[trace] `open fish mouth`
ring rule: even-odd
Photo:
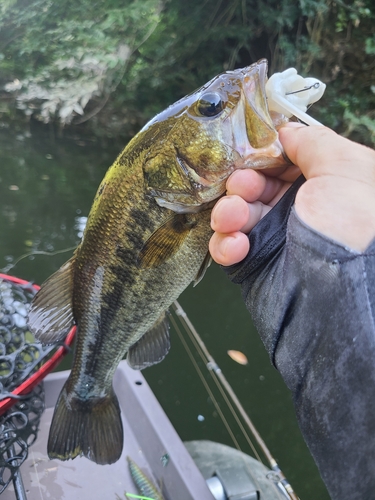
[[[233,149],[237,151],[238,156],[234,164],[235,169],[247,168],[256,169],[264,169],[285,166],[291,163],[286,156],[278,137],[277,127],[289,120],[285,119],[280,122],[280,115],[269,112],[266,92],[267,72],[267,60],[262,60],[257,63],[243,70],[242,95],[235,111],[228,117],[232,126],[232,133]]]
[[[236,161],[234,169],[245,169],[249,168],[257,170],[280,167],[284,167],[293,164],[286,155],[279,140],[278,140],[262,151],[258,150],[253,151],[249,155],[242,157]]]

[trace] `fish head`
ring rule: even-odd
[[[143,139],[148,145],[143,164],[144,177],[147,190],[160,206],[168,208],[180,213],[198,212],[212,206],[212,202],[222,195],[225,191],[226,180],[234,170],[247,168],[262,169],[285,165],[289,163],[283,152],[276,128],[284,118],[279,115],[271,115],[268,109],[265,87],[267,79],[267,61],[263,59],[248,67],[222,73],[194,92],[180,100],[158,115],[145,126],[140,133]]]

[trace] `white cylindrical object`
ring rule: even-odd
[[[217,476],[214,476],[206,480],[207,485],[215,500],[227,500],[227,496],[226,495],[222,484],[220,480]]]

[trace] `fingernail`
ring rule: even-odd
[[[237,242],[235,237],[230,235],[226,235],[226,237],[221,241],[219,249],[222,257],[226,260],[229,252],[230,255],[231,251],[231,246],[233,246],[233,242]]]
[[[213,208],[211,214],[211,226],[215,225],[216,221],[216,214],[218,205],[222,202],[224,198],[220,198]]]
[[[232,183],[234,178],[241,173],[241,170],[235,170],[235,171],[231,173],[231,174],[228,178],[226,182],[226,189],[227,193],[231,191],[231,189],[230,187]],[[227,195],[228,197],[228,194]]]
[[[241,169],[237,170],[234,170],[230,175],[228,179],[232,178],[238,175],[239,172],[240,174],[241,170]]]
[[[218,209],[219,205],[222,206],[223,203],[226,204],[228,199],[232,198],[232,195],[226,195],[224,196],[218,200],[213,208],[211,215],[213,217],[215,217],[216,214]]]

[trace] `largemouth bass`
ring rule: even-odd
[[[170,343],[165,311],[190,283],[201,279],[209,262],[208,243],[211,236],[210,215],[214,203],[225,191],[226,178],[237,168],[268,168],[282,165],[286,162],[274,122],[269,113],[265,92],[267,76],[267,60],[262,60],[248,67],[220,74],[194,93],[182,99],[154,118],[131,140],[104,177],[94,200],[82,241],[72,258],[44,283],[35,298],[29,316],[29,325],[36,338],[45,344],[62,341],[73,324],[77,325],[77,337],[71,373],[58,399],[50,430],[48,445],[49,457],[64,460],[82,455],[99,464],[109,464],[118,460],[122,452],[123,434],[119,405],[112,387],[112,379],[117,365],[125,355],[133,368],[140,369],[161,361],[168,352]]]

